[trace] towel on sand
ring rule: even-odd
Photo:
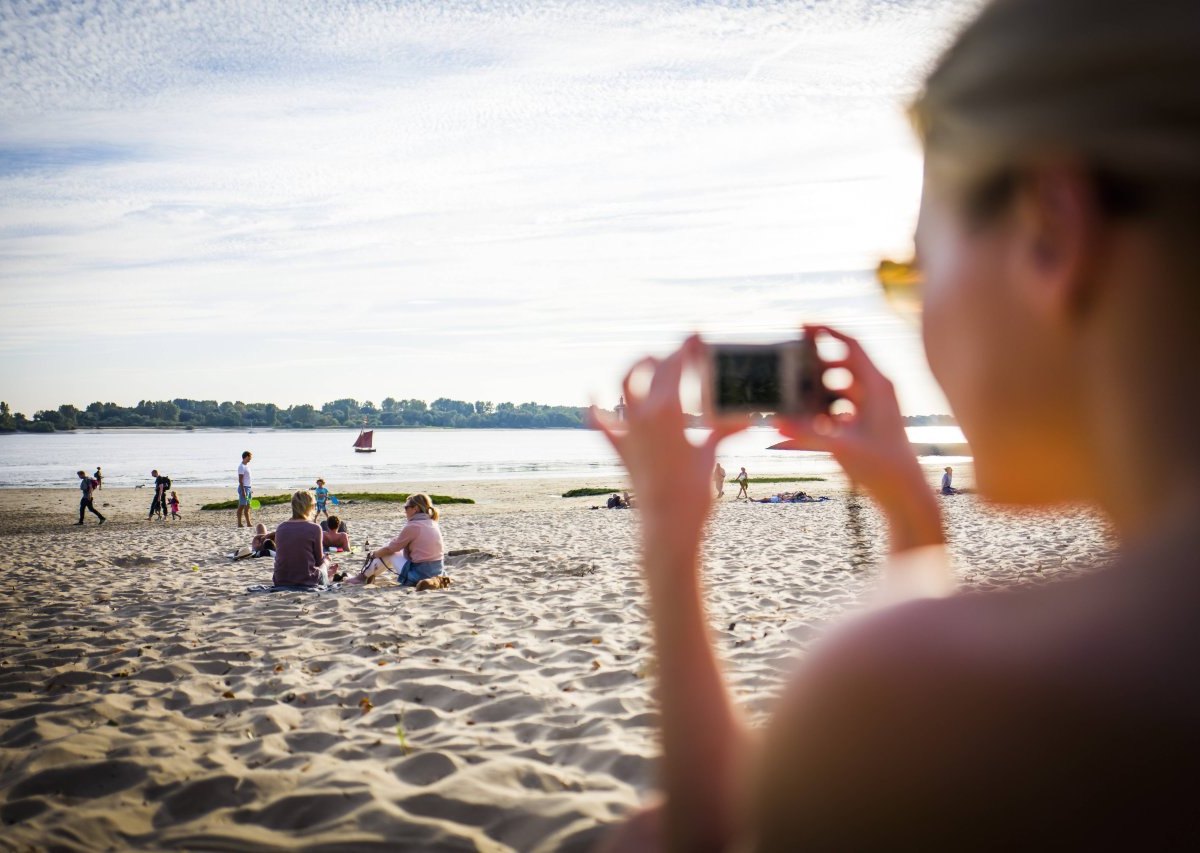
[[[263,584],[258,584],[246,587],[247,593],[259,593],[282,592],[286,591],[315,593],[335,591],[341,587],[340,583],[323,586],[285,585]]]

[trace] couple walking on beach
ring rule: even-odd
[[[717,462],[713,471],[712,479],[714,488],[718,499],[724,496],[724,492],[725,480],[727,472],[721,464]],[[740,471],[735,480],[739,486],[739,490],[735,499],[745,498],[749,501],[748,488],[749,478],[745,467],[741,467]]]

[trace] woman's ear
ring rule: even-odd
[[[1100,267],[1103,248],[1100,244],[1101,220],[1092,184],[1081,169],[1064,165],[1048,165],[1028,171],[1018,187],[1015,206],[1016,237],[1012,263],[1033,310],[1049,322],[1072,324],[1085,314],[1096,296],[1102,277],[1094,274]]]

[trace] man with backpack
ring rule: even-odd
[[[155,477],[155,490],[147,520],[153,519],[155,515],[159,515],[162,520],[166,521],[168,512],[167,501],[167,495],[171,487],[171,479],[165,475],[161,475],[155,468],[150,474]]]
[[[83,470],[77,472],[80,482],[81,496],[78,525],[84,525],[85,511],[90,511],[99,518],[99,526],[107,520],[93,505],[93,492],[97,486],[95,480],[89,477]]]

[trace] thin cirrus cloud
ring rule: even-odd
[[[664,351],[690,329],[748,339],[787,334],[801,318],[835,320],[860,335],[896,376],[910,411],[945,407],[921,362],[916,333],[888,316],[861,273],[878,255],[905,251],[919,188],[919,158],[900,109],[967,10],[950,0],[819,2],[327,2],[18,3],[0,9],[0,303],[6,317],[0,348],[8,365],[0,396],[26,412],[64,402],[177,397],[313,402],[340,397],[457,397],[577,403],[611,394],[624,366],[643,351]]]

